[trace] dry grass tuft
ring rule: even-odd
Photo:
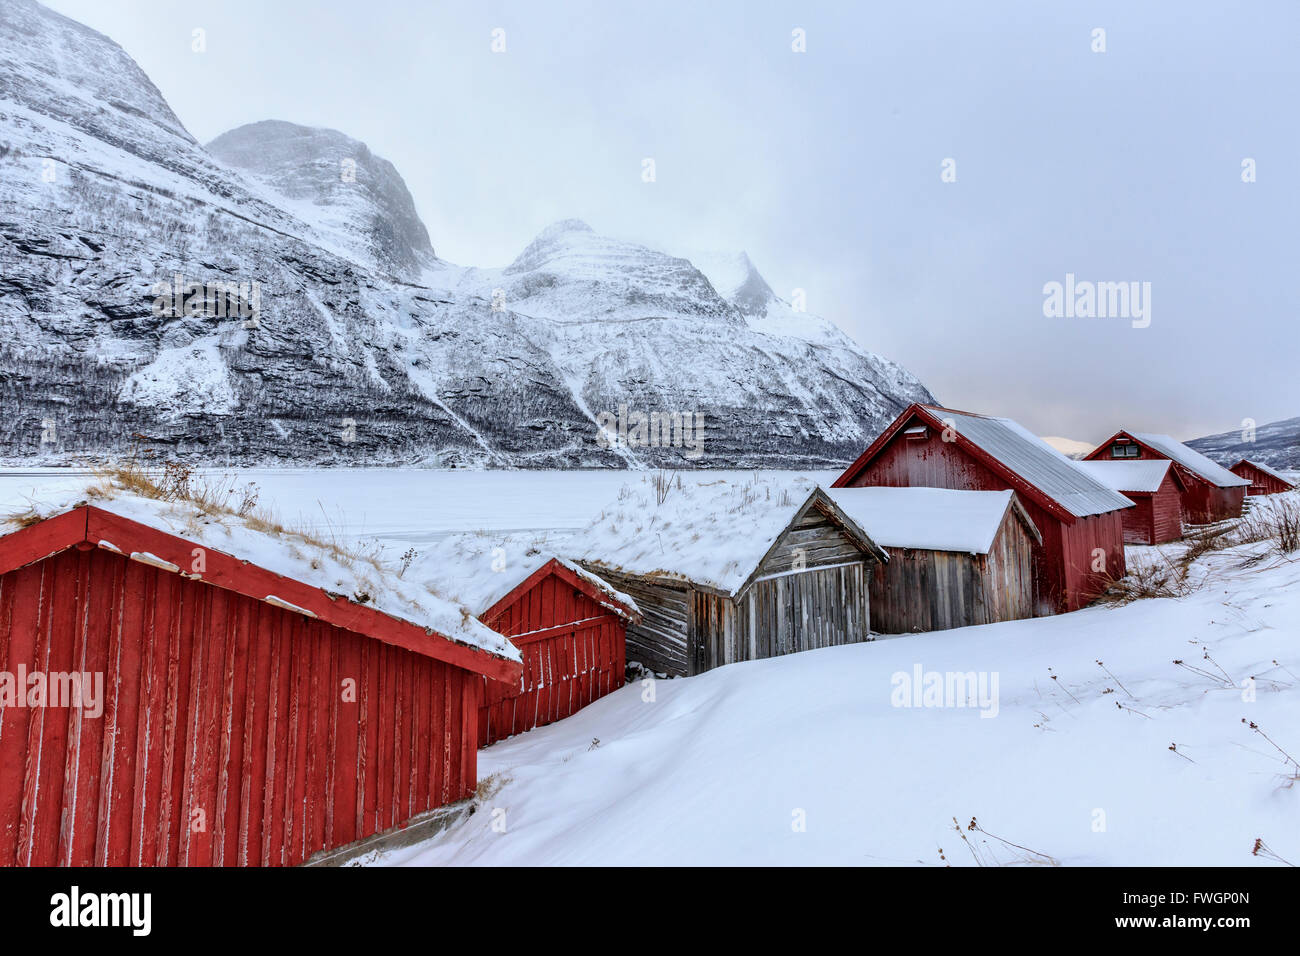
[[[662,505],[666,501],[674,486],[674,476],[671,471],[660,469],[651,476],[651,481],[657,505]],[[680,480],[677,485],[680,489]]]
[[[478,803],[482,803],[499,793],[507,785],[514,779],[506,772],[498,771],[479,780],[476,786],[473,799]]]
[[[1264,504],[1251,511],[1238,525],[1236,535],[1242,543],[1266,541],[1271,545],[1270,550],[1284,557],[1300,550],[1300,499],[1293,495],[1273,496]]]
[[[33,507],[29,507],[21,511],[8,514],[4,518],[6,523],[17,525],[20,528],[25,528],[36,524],[43,520],[43,516]]]
[[[1124,579],[1108,579],[1101,601],[1108,604],[1121,605],[1145,598],[1174,598],[1186,596],[1198,588],[1190,571],[1197,561],[1211,554],[1252,544],[1267,543],[1267,549],[1256,549],[1241,556],[1235,566],[1240,569],[1258,566],[1275,554],[1287,559],[1300,550],[1300,495],[1276,496],[1261,504],[1240,520],[1228,521],[1188,532],[1181,549],[1173,559],[1160,552],[1160,558],[1133,565]]]
[[[1182,560],[1175,562],[1163,556],[1159,562],[1144,562],[1133,567],[1124,578],[1116,579],[1110,576],[1106,580],[1106,586],[1101,599],[1104,603],[1116,606],[1125,605],[1141,599],[1182,597],[1191,593],[1194,588],[1188,578],[1189,563]]]
[[[1198,559],[1209,553],[1223,550],[1241,543],[1233,536],[1237,526],[1230,524],[1203,529],[1190,534],[1184,539],[1186,547],[1178,559],[1181,566],[1185,571]]]
[[[1012,842],[989,832],[980,825],[974,816],[964,829],[954,816],[953,828],[974,859],[977,865],[983,867],[1018,866],[1041,866],[1060,867],[1060,861],[1049,855]],[[950,865],[941,847],[940,858],[945,865]],[[975,835],[968,837],[968,833]]]
[[[206,476],[194,474],[192,468],[172,461],[159,468],[149,468],[132,458],[122,463],[95,470],[98,483],[87,492],[93,497],[109,499],[123,492],[154,500],[189,505],[199,513],[191,519],[196,528],[201,519],[236,520],[249,529],[277,538],[288,538],[305,549],[313,567],[319,567],[319,557],[328,556],[353,569],[360,563],[383,576],[394,572],[383,559],[383,547],[378,541],[346,542],[330,528],[327,535],[301,527],[288,526],[270,510],[258,505],[259,494],[255,482],[240,485],[235,475]],[[363,576],[360,582],[372,591],[376,588],[372,580]],[[357,600],[368,595],[353,596]]]

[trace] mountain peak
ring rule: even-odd
[[[539,239],[556,236],[566,233],[577,232],[594,233],[592,227],[582,220],[577,218],[566,218],[553,223],[541,231],[535,239]]]
[[[414,201],[397,169],[388,161],[372,153],[366,144],[336,130],[304,126],[280,120],[263,120],[223,133],[206,145],[209,152],[228,165],[239,168],[277,193],[286,209],[314,227],[324,241],[350,257],[389,274],[404,278],[417,278],[423,268],[434,263],[435,255],[427,230],[415,210]]]
[[[730,253],[707,252],[691,255],[691,260],[708,279],[720,296],[728,301],[747,317],[763,316],[777,297],[755,266],[745,251]]]
[[[708,411],[709,463],[719,467],[829,467],[848,458],[910,402],[934,399],[914,377],[800,314],[777,301],[763,318],[748,319],[687,259],[631,241],[600,235],[579,219],[549,225],[509,269],[441,270],[405,185],[392,165],[344,133],[272,120],[230,130],[205,149],[190,138],[143,72],[111,41],[25,0],[0,0],[0,252],[5,259],[0,331],[7,345],[0,394],[11,419],[10,460],[87,461],[122,452],[135,434],[174,457],[199,461],[513,465],[519,467],[682,466],[676,445],[612,451],[599,443],[599,413],[618,408]],[[40,178],[42,157],[66,157],[55,183]],[[739,273],[761,292],[766,286],[742,255]],[[204,289],[202,298],[174,291],[178,281]]]
[[[176,148],[177,137],[187,145],[195,143],[153,83],[135,61],[111,38],[30,0],[2,0],[3,14],[0,18],[0,86],[5,100],[64,123],[81,132],[150,161],[157,159],[148,149],[160,140]]]

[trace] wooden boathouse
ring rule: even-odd
[[[25,675],[22,688],[0,684],[0,866],[288,866],[402,824],[425,811],[468,797],[476,788],[477,720],[486,679],[514,684],[519,678],[518,652],[505,640],[434,594],[390,594],[325,553],[307,557],[308,543],[286,534],[267,535],[199,510],[120,498],[31,514],[0,538],[0,672]],[[38,676],[79,693],[32,697]]]
[[[834,482],[834,487],[930,487],[960,490],[1014,490],[1043,539],[1034,556],[1038,614],[1072,611],[1090,602],[1105,589],[1110,579],[1123,577],[1126,572],[1121,511],[1134,507],[1133,502],[1075,467],[1075,463],[1012,420],[914,403],[883,431],[851,466]]]
[[[1027,618],[1035,615],[1033,553],[1043,538],[1013,491],[968,491],[928,488],[861,487],[832,489],[831,497],[861,527],[868,529],[874,541],[888,551],[891,560],[875,565],[870,580],[870,613],[873,632],[885,634],[914,633]]]
[[[523,655],[523,671],[514,684],[484,679],[484,696],[476,719],[479,747],[567,717],[625,684],[626,625],[641,620],[636,603],[590,572],[550,552],[503,537],[484,534],[461,534],[442,539],[411,571],[433,591],[462,603],[485,625],[508,638]]]
[[[569,545],[572,558],[635,600],[643,619],[627,626],[627,657],[658,673],[685,677],[731,663],[868,640],[870,636],[869,579],[874,566],[889,557],[821,488],[808,482],[716,481],[700,484],[688,479],[665,480],[658,476],[632,483]]]

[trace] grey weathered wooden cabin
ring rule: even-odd
[[[751,498],[753,486],[692,500],[679,486],[672,519],[647,518],[644,527],[635,527],[627,513],[608,523],[624,537],[595,533],[573,555],[583,565],[637,601],[643,620],[627,627],[627,660],[671,676],[689,676],[731,663],[868,640],[871,634],[869,583],[872,567],[889,557],[820,487],[795,500],[784,491],[764,499]],[[770,511],[754,521],[754,510]],[[716,560],[710,550],[710,541],[716,541]],[[652,509],[658,512],[670,502],[660,502]]]
[[[1034,617],[1036,612],[1033,554],[1043,538],[1015,492],[1009,491],[972,491],[931,488],[833,488],[830,495],[853,520],[870,531],[874,540],[888,551],[891,560],[875,567],[869,584],[872,631],[883,634],[915,633]]]

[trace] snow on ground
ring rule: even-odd
[[[1069,615],[888,639],[726,667],[695,678],[655,682],[652,701],[641,684],[629,685],[565,721],[504,741],[480,752],[483,811],[426,843],[380,857],[388,864],[629,864],[753,863],[940,864],[938,848],[957,866],[975,862],[953,829],[953,816],[1067,865],[1263,864],[1249,852],[1257,836],[1290,861],[1300,863],[1300,793],[1277,749],[1241,721],[1246,717],[1295,757],[1300,753],[1300,563],[1271,556],[1252,569],[1235,566],[1255,545],[1203,557],[1192,577],[1202,586],[1189,597],[1083,610]],[[485,528],[500,536],[579,528],[633,476],[625,472],[460,472],[290,469],[241,472],[287,520],[299,514],[340,534],[377,534],[398,548],[437,540],[450,532]],[[997,703],[981,707],[894,707],[894,677],[926,672],[984,675]],[[85,484],[75,474],[0,472],[0,509],[15,510],[39,488],[43,496]],[[980,852],[1014,864],[1026,853],[968,831]],[[1256,700],[1218,674],[1221,667],[1236,682],[1256,676]],[[1157,549],[1130,549],[1134,562],[1155,557]],[[492,829],[494,809],[504,810],[505,833]]]
[[[953,817],[1066,865],[1263,865],[1250,854],[1256,837],[1293,862],[1300,861],[1300,786],[1278,750],[1241,720],[1249,719],[1292,755],[1300,756],[1300,561],[1271,557],[1252,569],[1234,567],[1256,544],[1202,559],[1210,583],[1190,597],[1084,610],[1062,616],[902,637],[729,666],[694,678],[629,685],[566,720],[481,750],[480,777],[490,794],[469,819],[425,843],[380,857],[384,864],[940,864],[939,847],[953,865],[974,865],[974,858],[954,830]],[[895,675],[923,672],[984,674],[994,702],[981,707],[894,707]],[[1022,863],[1029,854],[977,832],[965,832],[986,860]],[[1253,702],[1237,682],[1257,677]]]
[[[541,471],[488,471],[379,468],[343,469],[215,469],[210,473],[237,476],[239,482],[256,481],[261,493],[260,504],[270,506],[289,523],[344,537],[376,537],[396,548],[430,542],[453,532],[477,531],[504,532],[573,531],[586,526],[600,507],[615,498],[623,484],[640,479],[640,473],[611,470]],[[0,510],[10,510],[49,487],[78,487],[84,482],[67,470],[0,469]],[[707,482],[723,478],[751,478],[755,471],[682,472],[684,480]],[[810,478],[828,487],[839,472],[808,472]],[[789,475],[785,472],[761,472],[757,474]]]

